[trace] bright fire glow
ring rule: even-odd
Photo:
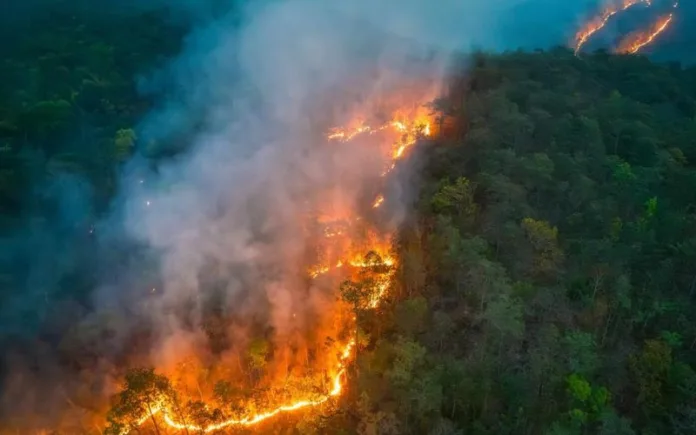
[[[628,54],[634,54],[650,44],[661,34],[668,29],[674,18],[674,13],[669,13],[671,14],[662,17],[655,22],[648,30],[635,33],[630,35],[620,43],[616,52]],[[674,3],[673,7],[675,10],[678,6],[678,3]]]
[[[601,14],[595,17],[588,22],[576,33],[575,40],[575,54],[578,54],[582,48],[592,36],[604,28],[613,16],[628,9],[637,4],[642,4],[651,5],[651,0],[623,0],[622,4],[611,4],[604,9]]]
[[[384,201],[384,199],[383,195],[380,194],[376,199],[373,204],[373,208],[377,208],[381,206],[381,205]]]
[[[152,413],[144,416],[138,420],[137,425],[142,425],[152,417],[162,414],[162,419],[169,427],[179,430],[186,430],[207,433],[217,431],[230,426],[251,426],[259,423],[281,413],[294,411],[304,408],[318,406],[326,402],[331,398],[340,395],[342,391],[342,379],[345,373],[345,368],[344,363],[351,355],[355,342],[352,340],[345,345],[341,354],[340,361],[337,372],[333,377],[333,388],[327,394],[316,400],[302,400],[286,405],[280,406],[270,411],[259,413],[240,419],[230,419],[205,426],[200,426],[193,424],[185,424],[175,420],[173,411],[160,405],[152,407]],[[127,434],[130,430],[126,430],[123,434]]]
[[[644,47],[650,44],[663,32],[668,28],[673,19],[673,14],[669,14],[669,15],[658,20],[654,26],[648,32],[641,32],[631,37],[619,46],[617,52],[632,54],[636,53]]]
[[[368,309],[376,309],[387,295],[397,260],[390,253],[389,235],[372,234],[363,242],[351,240],[350,235],[355,230],[350,227],[362,223],[361,217],[349,214],[338,218],[327,213],[316,219],[318,224],[323,225],[321,245],[333,253],[328,261],[311,266],[307,271],[309,278],[315,279],[340,273],[342,277],[358,278],[367,274],[371,277],[372,289],[365,304]],[[202,426],[181,421],[174,410],[162,399],[149,405],[152,411],[135,422],[140,426],[154,418],[177,430],[186,430],[198,433],[209,433],[233,426],[252,426],[282,413],[287,413],[306,408],[317,407],[342,394],[347,365],[352,361],[356,343],[354,338],[332,349],[339,356],[335,366],[327,369],[331,380],[331,390],[313,399],[298,398],[265,411],[250,410],[248,415],[240,418],[232,418]],[[358,139],[362,135],[384,135],[383,147],[380,151],[385,162],[384,176],[394,168],[396,164],[419,139],[431,135],[430,119],[421,108],[415,114],[396,113],[391,121],[377,126],[371,126],[363,121],[354,122],[352,128],[333,128],[326,137],[330,142],[347,142]],[[386,200],[380,192],[372,204],[373,208],[378,208]],[[354,330],[355,316],[346,317],[346,330]],[[128,434],[129,430],[125,430],[122,435]]]
[[[583,26],[581,30],[577,32],[574,42],[576,56],[592,36],[604,28],[610,19],[617,14],[624,11],[637,4],[652,5],[652,0],[623,0],[622,4],[613,4],[604,9],[601,14],[592,19]],[[632,33],[619,43],[616,52],[626,54],[635,54],[643,48],[649,45],[661,34],[668,29],[674,18],[674,11],[668,15],[660,17],[650,28]],[[677,8],[679,4],[678,1],[673,4],[673,9]]]
[[[412,122],[399,117],[387,123],[372,127],[363,123],[359,123],[357,127],[345,129],[338,128],[332,129],[328,137],[329,140],[335,140],[346,142],[354,139],[364,134],[373,135],[390,129],[402,136],[392,144],[391,155],[388,165],[382,175],[388,174],[391,170],[395,168],[396,161],[404,157],[407,150],[417,142],[419,138],[432,136],[432,130],[430,121],[424,112],[420,112]],[[373,205],[376,209],[383,202],[378,199]]]

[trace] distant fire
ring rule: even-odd
[[[624,0],[619,4],[610,4],[597,16],[585,23],[581,29],[577,32],[573,43],[575,54],[579,54],[583,47],[589,40],[594,35],[605,27],[611,18],[635,5],[642,4],[648,6],[652,6],[652,0]],[[642,29],[632,33],[622,40],[616,49],[616,53],[635,54],[655,41],[659,35],[669,28],[674,18],[674,12],[661,17],[647,29]],[[673,9],[677,9],[678,2],[673,3]]]
[[[651,0],[623,0],[622,4],[611,4],[604,9],[601,14],[593,18],[582,26],[583,27],[576,33],[575,40],[575,53],[578,54],[591,37],[604,28],[613,16],[628,9],[635,5],[642,4],[651,5]]]
[[[668,29],[674,18],[674,14],[672,13],[657,20],[651,27],[651,28],[645,31],[636,32],[630,35],[622,41],[616,51],[620,53],[632,54],[636,53],[653,42],[661,34]]]

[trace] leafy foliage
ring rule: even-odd
[[[342,284],[339,296],[354,308],[357,363],[350,375],[347,399],[325,419],[303,419],[296,426],[307,433],[418,434],[604,434],[663,433],[688,434],[696,432],[696,271],[696,70],[652,63],[643,57],[596,54],[578,58],[566,49],[543,52],[478,53],[435,106],[458,127],[428,143],[416,217],[403,227],[395,244],[399,262],[393,272],[374,251],[364,258],[366,277]],[[0,232],[11,235],[22,219],[34,213],[47,219],[58,200],[32,194],[69,173],[87,181],[103,211],[115,193],[118,168],[142,145],[134,126],[151,104],[136,92],[133,76],[152,67],[178,46],[181,31],[147,14],[113,24],[83,21],[69,13],[55,13],[37,28],[34,36],[2,51],[0,70]],[[108,434],[136,428],[145,415],[157,433],[161,430],[153,416],[164,404],[179,413],[182,420],[204,425],[290,395],[295,389],[325,391],[320,375],[306,385],[285,384],[281,390],[249,393],[255,375],[265,367],[272,348],[259,336],[237,358],[250,377],[238,385],[220,381],[214,388],[215,408],[194,400],[181,404],[168,379],[150,369],[130,370],[108,416]],[[377,317],[366,310],[375,288],[374,276],[391,276],[391,294]],[[71,346],[71,334],[62,336],[63,358],[79,370],[101,356]],[[8,294],[20,292],[22,279],[9,267],[0,271],[0,306]],[[76,300],[69,286],[57,299]],[[109,334],[103,325],[90,333]]]
[[[696,179],[691,162],[696,156],[696,142],[688,139],[696,113],[695,70],[653,64],[641,58],[608,56],[602,53],[577,59],[564,49],[548,52],[481,55],[438,104],[439,108],[463,107],[444,112],[466,131],[462,138],[443,137],[425,151],[428,159],[419,207],[419,220],[401,231],[407,241],[411,234],[423,235],[420,254],[426,276],[416,292],[395,294],[394,321],[377,341],[363,349],[360,372],[363,400],[371,404],[369,415],[394,412],[397,419],[419,434],[441,427],[476,434],[687,433],[693,426],[692,378],[693,345],[696,341],[693,262],[696,252],[685,247],[696,241],[691,193],[686,192]],[[676,98],[634,84],[654,81],[669,82]],[[399,258],[414,258],[413,243],[400,242]],[[430,308],[425,316],[404,313],[422,304]],[[414,396],[427,395],[430,407],[417,406]],[[388,384],[369,385],[385,373]]]

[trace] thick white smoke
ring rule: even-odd
[[[410,75],[424,73],[409,65],[424,49],[416,45],[424,29],[404,34],[418,9],[371,10],[367,3],[291,0],[257,5],[247,11],[248,21],[240,28],[227,28],[223,20],[193,36],[189,51],[175,64],[183,91],[176,102],[170,101],[145,124],[145,130],[164,135],[181,120],[194,116],[202,121],[187,154],[161,168],[157,176],[125,192],[125,226],[130,235],[159,254],[161,284],[154,295],[143,294],[141,314],[155,324],[166,349],[170,340],[204,321],[203,311],[212,291],[219,292],[222,284],[226,308],[250,317],[263,315],[279,336],[300,328],[324,309],[330,295],[314,294],[302,281],[309,242],[306,227],[310,203],[317,201],[357,210],[359,197],[381,171],[383,163],[369,146],[340,147],[326,144],[326,127],[359,106],[365,116],[376,116],[377,102],[405,84]],[[418,98],[430,94],[444,70],[442,61],[427,63],[429,80]],[[354,101],[332,101],[332,95],[358,94]],[[156,348],[155,363],[167,365]],[[324,116],[330,110],[337,116]]]
[[[565,43],[575,24],[558,19],[585,9],[583,5],[549,0],[251,0],[242,9],[235,1],[134,1],[105,3],[103,10],[144,10],[164,4],[179,11],[178,17],[192,15],[197,23],[223,7],[235,7],[226,15],[199,27],[188,37],[185,51],[165,70],[142,81],[142,90],[166,96],[138,129],[142,150],[171,142],[186,142],[188,150],[150,173],[141,158],[132,162],[124,172],[121,195],[115,203],[113,213],[95,230],[99,237],[127,236],[146,248],[138,257],[123,256],[104,272],[111,277],[97,292],[94,300],[100,314],[122,306],[129,317],[124,323],[123,316],[111,324],[111,334],[95,335],[95,352],[108,361],[109,345],[125,343],[131,329],[143,327],[153,345],[146,362],[163,368],[179,362],[181,357],[207,347],[202,325],[211,307],[241,321],[228,324],[227,338],[232,347],[244,348],[249,324],[273,327],[273,341],[292,341],[309,334],[315,324],[331,314],[335,287],[307,286],[305,264],[313,243],[306,227],[312,203],[329,204],[332,213],[359,206],[382,170],[369,141],[343,146],[327,145],[324,135],[331,124],[349,120],[355,109],[376,119],[393,104],[425,102],[441,84],[449,52],[474,46],[499,49],[533,45],[545,46]],[[416,88],[402,103],[387,98],[404,87],[412,90]],[[418,61],[431,49],[437,53],[426,62]],[[71,385],[86,385],[81,379]]]
[[[156,253],[158,284],[152,291],[149,283],[134,284],[143,288],[128,291],[126,304],[133,306],[133,296],[141,316],[154,326],[165,350],[182,335],[193,346],[204,337],[196,329],[205,321],[205,308],[214,295],[222,294],[225,309],[253,319],[261,315],[278,334],[310,327],[308,320],[324,310],[329,296],[303,283],[303,261],[312,245],[306,230],[308,204],[317,201],[357,208],[359,199],[382,169],[369,146],[327,147],[324,134],[330,123],[346,121],[357,107],[366,116],[378,117],[385,108],[385,97],[418,79],[423,88],[417,98],[433,97],[444,76],[447,54],[476,46],[498,48],[524,46],[524,40],[501,36],[506,22],[524,26],[526,20],[510,21],[512,14],[538,3],[538,13],[553,16],[553,2],[533,2],[521,0],[467,1],[444,0],[436,4],[421,0],[284,0],[254,2],[192,33],[185,51],[164,74],[143,82],[144,89],[159,86],[163,76],[169,97],[143,124],[141,134],[149,139],[167,141],[196,125],[186,154],[160,168],[157,174],[140,181],[126,178],[123,205],[126,233]],[[100,300],[112,300],[120,285],[101,291]],[[167,364],[157,346],[152,357],[157,364]],[[429,62],[421,59],[432,49]]]

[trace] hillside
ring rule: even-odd
[[[603,51],[575,56],[570,48],[461,55],[451,64],[443,88],[421,84],[432,78],[392,72],[365,74],[382,86],[346,87],[359,109],[312,107],[320,118],[343,114],[342,128],[309,123],[298,106],[275,112],[277,102],[294,103],[296,96],[270,80],[258,100],[231,99],[241,107],[221,104],[226,91],[212,82],[206,110],[187,100],[194,116],[166,118],[167,134],[145,141],[146,120],[164,106],[163,91],[146,78],[168,74],[171,58],[190,42],[185,24],[151,12],[90,20],[69,14],[52,14],[32,37],[4,47],[0,69],[0,280],[0,433],[111,434],[219,433],[502,434],[691,434],[696,432],[696,272],[696,68]],[[227,131],[209,120],[262,110],[259,99],[273,114]],[[680,31],[651,49],[657,60],[671,58],[688,36]],[[224,137],[279,144],[278,148],[228,150]],[[326,83],[309,73],[308,96]],[[259,122],[280,119],[283,129]]]
[[[545,53],[512,53],[501,56],[481,55],[439,106],[465,127],[462,136],[428,148],[428,163],[419,207],[420,221],[406,230],[402,258],[423,258],[410,275],[424,273],[419,288],[428,314],[406,329],[398,324],[398,312],[415,303],[413,298],[397,304],[395,333],[422,351],[414,362],[410,386],[388,385],[387,392],[372,390],[379,409],[385,396],[400,404],[423,391],[423,378],[428,379],[428,400],[419,400],[421,408],[405,410],[397,406],[397,420],[423,424],[422,431],[444,419],[471,433],[692,433],[693,427],[694,346],[693,311],[694,276],[692,272],[694,232],[690,186],[694,179],[694,71],[653,64],[644,58],[595,55],[579,60],[563,49]]]

